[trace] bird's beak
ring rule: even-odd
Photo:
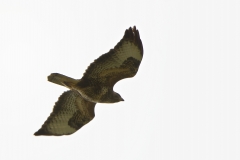
[[[124,101],[124,99],[122,97],[120,101]]]

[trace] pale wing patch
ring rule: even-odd
[[[76,129],[68,125],[68,123],[69,119],[73,116],[74,112],[72,111],[64,111],[60,113],[55,115],[53,119],[49,121],[49,123],[45,126],[47,127],[43,127],[45,130],[52,134],[57,135],[62,135],[74,133],[76,130]]]
[[[93,117],[90,117],[89,114],[85,114],[89,111],[87,110],[85,111],[83,115],[79,108],[83,108],[92,107],[94,108],[95,104],[90,102],[85,101],[77,91],[71,90],[62,94],[59,98],[54,107],[53,111],[45,122],[42,126],[35,134],[36,135],[66,135],[71,134],[78,130],[80,128],[88,122],[84,122],[83,124],[79,123],[79,121],[75,121],[75,119],[72,120],[73,116],[77,114],[76,120],[85,118],[86,119],[92,120]],[[90,106],[86,106],[90,104],[92,105]],[[77,106],[81,104],[81,107]],[[78,114],[79,112],[80,110],[80,114]],[[70,121],[71,119],[71,123],[69,123]]]
[[[101,63],[100,61],[99,64],[93,69],[91,74],[93,75],[97,74],[101,74],[101,72],[110,69],[115,69],[120,67],[123,63],[125,61],[130,57],[132,57],[139,61],[143,60],[142,59],[142,56],[140,51],[138,47],[132,43],[128,41],[124,42],[123,41],[122,47],[116,48],[114,50],[114,54],[108,57],[109,58]]]
[[[143,60],[142,59],[142,56],[140,51],[138,47],[132,43],[128,41],[124,41],[126,42],[123,42],[122,47],[120,47],[116,49],[115,48],[115,53],[112,57],[114,61],[113,60],[110,66],[109,64],[109,67],[114,68],[120,67],[123,63],[126,60],[130,57],[132,57],[139,61]]]
[[[127,59],[130,57],[132,57],[136,59],[137,60],[141,61],[142,59],[142,57],[141,52],[137,46],[132,43],[128,41],[124,41],[126,42],[123,42],[122,47],[118,48],[120,49],[115,52],[117,52],[116,54],[118,58],[117,60],[119,64],[121,64]],[[116,57],[115,55],[114,59]]]

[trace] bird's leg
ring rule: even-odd
[[[64,86],[70,89],[73,89],[73,86],[79,81],[75,79],[74,79],[58,73],[52,73],[52,74],[48,76],[48,81],[49,81],[56,84]]]

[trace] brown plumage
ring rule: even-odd
[[[95,115],[94,111],[95,105],[97,103],[90,102],[85,100],[77,91],[73,90],[69,90],[69,91],[63,93],[59,98],[57,102],[56,102],[52,112],[48,118],[42,126],[34,135],[38,136],[39,135],[53,135],[57,136],[64,135],[68,135],[73,133],[89,122],[93,119]]]
[[[125,78],[129,78],[135,76],[137,72],[143,56],[143,48],[139,33],[135,26],[126,30],[124,36],[116,46],[107,53],[102,55],[92,63],[90,65],[85,72],[82,78],[77,80],[58,73],[54,73],[48,76],[48,80],[56,84],[64,86],[71,90],[66,92],[60,96],[58,101],[55,105],[53,111],[50,116],[43,125],[41,129],[34,134],[37,135],[66,135],[71,134],[93,119],[94,115],[94,108],[96,103],[113,103],[123,101],[123,98],[117,93],[113,91],[113,86],[120,80]]]

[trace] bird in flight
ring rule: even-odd
[[[113,90],[114,85],[121,79],[135,77],[143,57],[143,48],[139,33],[135,26],[126,30],[124,36],[116,46],[107,53],[102,55],[92,63],[90,65],[86,70],[81,79],[74,79],[58,73],[53,73],[48,76],[48,81],[68,88],[69,90],[63,93],[55,104],[52,112],[42,126],[34,135],[38,136],[43,135],[49,136],[51,135],[55,136],[68,135],[72,134],[78,130],[93,119],[95,115],[94,110],[96,103],[114,103],[124,101],[120,95]]]

